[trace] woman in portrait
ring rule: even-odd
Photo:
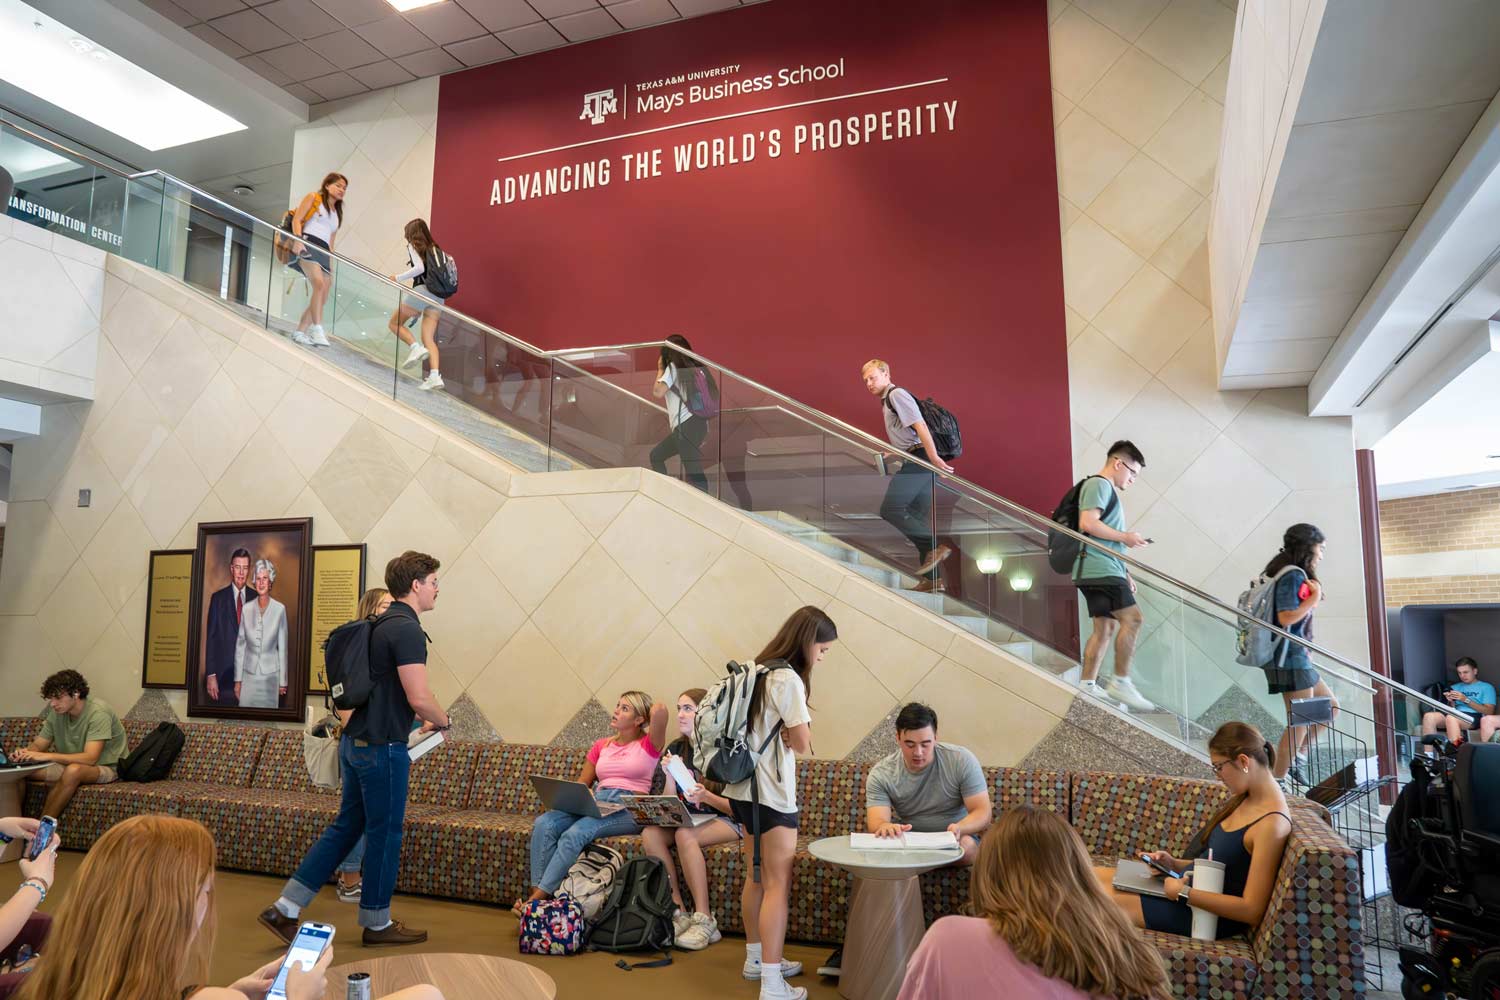
[[[257,598],[245,606],[235,652],[235,693],[241,708],[277,708],[287,692],[287,619],[285,606],[269,595],[276,576],[275,566],[268,560],[260,558],[254,565],[252,582]]]

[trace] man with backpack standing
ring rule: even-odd
[[[917,552],[919,582],[914,589],[921,592],[942,592],[944,587],[937,568],[954,552],[951,544],[936,544],[936,529],[932,515],[936,477],[928,468],[917,462],[906,461],[892,478],[880,510],[880,515],[912,543]],[[862,378],[868,391],[882,400],[882,412],[888,439],[894,448],[905,454],[922,458],[937,469],[950,474],[955,471],[942,455],[918,403],[911,393],[892,384],[889,364],[873,358],[862,367]]]
[[[1071,574],[1086,603],[1093,627],[1084,649],[1080,689],[1095,697],[1118,702],[1139,711],[1150,711],[1154,706],[1138,692],[1128,674],[1143,616],[1135,599],[1136,585],[1124,563],[1094,546],[1080,546]],[[1101,546],[1119,552],[1149,544],[1139,532],[1127,532],[1120,495],[1132,485],[1146,463],[1140,450],[1127,439],[1111,444],[1103,469],[1078,485],[1078,530],[1096,540]],[[1114,675],[1101,687],[1096,681],[1106,649],[1112,642],[1115,650]]]
[[[339,815],[306,855],[278,900],[259,915],[259,921],[287,944],[294,940],[302,907],[308,906],[362,835],[367,839],[359,917],[365,946],[421,943],[427,939],[426,931],[407,928],[390,917],[390,903],[396,881],[403,830],[409,767],[408,740],[415,716],[423,719],[422,733],[450,729],[450,721],[430,689],[426,667],[426,637],[418,617],[434,607],[438,595],[437,558],[409,550],[388,562],[384,578],[394,603],[375,623],[355,622],[340,629],[357,629],[369,652],[365,670],[346,671],[349,660],[337,652],[330,636],[329,655],[330,680],[336,706],[355,708],[340,738],[340,765],[345,776]],[[342,704],[346,687],[368,690],[366,699],[354,705]]]

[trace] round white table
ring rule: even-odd
[[[49,766],[46,762],[18,767],[0,768],[0,817],[16,817],[22,815],[24,784],[27,778]],[[11,843],[4,846],[0,853],[0,863],[6,863],[18,860],[24,847],[24,841],[18,838]]]
[[[817,840],[807,848],[814,857],[845,869],[853,876],[850,910],[843,948],[839,992],[846,1000],[894,1000],[900,990],[908,961],[926,931],[918,875],[962,858],[962,849],[892,849],[858,850],[851,847],[848,835]]]

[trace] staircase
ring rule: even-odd
[[[1079,677],[1079,637],[1087,632],[1071,582],[1052,573],[1045,560],[1049,519],[955,476],[937,475],[933,531],[959,550],[945,565],[948,593],[916,593],[910,546],[878,517],[885,486],[885,442],[696,355],[721,387],[722,410],[704,447],[710,493],[775,530],[1040,670],[1072,683]],[[319,358],[528,472],[644,465],[665,424],[663,408],[651,395],[659,342],[546,352],[457,312],[444,308],[437,326],[447,390],[418,390],[422,371],[400,366],[406,354],[386,326],[402,292],[389,279],[338,255],[325,316],[332,347],[313,349]],[[39,186],[19,177],[29,200],[123,237],[123,247],[110,246],[63,226],[57,230],[155,269],[273,333],[290,334],[307,298],[305,281],[273,259],[273,227],[159,171],[128,175],[32,133],[5,123],[6,149],[29,148],[66,161]],[[1236,615],[1232,606],[1128,558],[1146,616],[1132,675],[1157,710],[1137,713],[1103,701],[1100,706],[1199,756],[1224,712],[1259,719],[1274,739],[1283,723],[1279,701],[1267,702],[1262,678],[1233,662]],[[1315,667],[1334,682],[1365,746],[1379,748],[1381,767],[1398,771],[1409,733],[1424,710],[1445,708],[1366,669],[1308,644]],[[186,245],[205,231],[226,246],[226,265],[196,274]],[[1398,733],[1392,718],[1408,720]]]

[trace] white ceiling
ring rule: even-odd
[[[1268,213],[1240,316],[1225,356],[1223,384],[1225,388],[1308,385],[1454,157],[1500,88],[1500,5],[1490,0],[1449,0],[1435,4],[1395,0],[1329,0]]]
[[[385,0],[144,0],[147,6],[310,105],[595,38],[740,6],[743,0],[447,0],[400,15]]]

